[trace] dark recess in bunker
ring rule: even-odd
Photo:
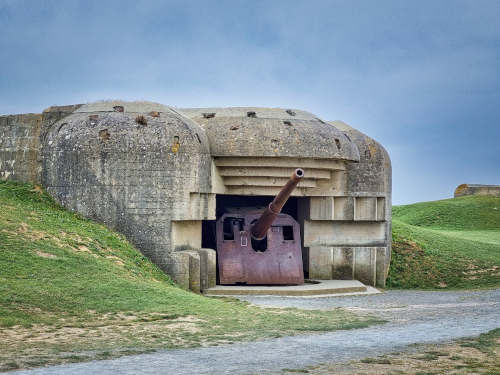
[[[271,203],[275,196],[254,196],[232,195],[216,195],[216,214],[217,220],[204,220],[202,224],[202,248],[217,249],[216,236],[216,221],[225,213],[240,209],[252,211],[262,211]],[[281,212],[290,215],[297,221],[298,203],[299,197],[290,197],[284,206]],[[217,268],[217,282],[219,282],[218,267]]]

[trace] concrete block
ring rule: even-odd
[[[25,114],[19,115],[0,116],[0,180],[11,180],[39,184],[41,176],[40,141],[40,134],[42,122],[42,114]]]
[[[190,218],[194,220],[200,219],[209,220],[215,220],[216,195],[215,194],[195,192],[190,192],[189,204]]]
[[[375,247],[355,247],[354,250],[354,278],[368,285],[375,286],[376,282],[376,254],[377,252]]]
[[[171,225],[172,225],[172,245],[175,251],[190,249],[196,249],[201,248],[201,220],[184,220],[180,221],[172,221]]]
[[[215,287],[216,283],[216,254],[215,250],[211,249],[204,248],[196,250],[200,257],[200,287],[201,291],[210,288]]]
[[[216,274],[217,270],[216,261],[217,260],[216,251],[211,249],[205,249],[210,251],[207,252],[207,262],[206,260],[207,268],[207,286],[208,288],[215,287],[216,285],[217,278]]]
[[[354,250],[350,247],[333,247],[332,279],[348,280],[352,280],[354,277],[354,258],[353,254]]]
[[[334,220],[334,197],[310,197],[310,220]]]
[[[382,221],[386,220],[385,215],[385,198],[383,197],[378,197],[377,200],[377,221]]]
[[[309,278],[312,279],[328,280],[332,279],[332,261],[333,263],[332,248],[330,247],[310,247],[309,252]]]
[[[378,294],[379,292],[373,288],[369,289],[363,284],[356,280],[322,280],[316,284],[307,283],[300,285],[280,286],[258,285],[260,286],[226,285],[219,285],[206,291],[207,295],[221,296],[236,295],[256,295],[295,296],[323,296],[344,295],[348,293],[353,293],[365,295]]]
[[[172,278],[172,280],[182,288],[188,290],[190,286],[189,278],[190,258],[189,254],[182,252],[172,252],[169,256],[165,265],[165,270],[168,275]]]
[[[196,293],[200,293],[200,256],[197,251],[193,250],[194,251],[182,251],[189,255],[189,289]]]
[[[347,170],[336,170],[332,172],[331,187],[333,191],[340,192],[346,192],[347,190],[348,175],[346,171]]]
[[[354,197],[345,196],[347,197],[334,197],[334,220],[350,221],[354,220]]]
[[[355,201],[354,220],[359,221],[373,221],[377,219],[377,197],[356,197]]]
[[[386,279],[388,271],[388,265],[389,263],[387,257],[389,256],[387,247],[377,247],[376,250],[377,251],[376,258],[376,286],[378,287],[385,288],[386,283]]]
[[[321,246],[325,247],[332,246],[342,247],[359,246],[384,246],[386,243],[386,227],[384,222],[346,222],[324,221],[314,221],[304,220],[304,227],[303,246],[308,247],[314,246],[318,247]]]

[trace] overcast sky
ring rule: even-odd
[[[393,204],[450,198],[459,183],[500,184],[500,1],[321,1],[317,0],[139,1],[44,1],[0,0],[0,114],[39,112],[48,106],[87,102],[104,99],[149,100],[175,106],[258,106],[296,108],[310,111],[325,120],[343,120],[381,142],[389,152],[393,167]]]

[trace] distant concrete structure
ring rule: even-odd
[[[0,178],[40,184],[63,206],[102,223],[124,234],[136,247],[182,286],[197,291],[213,286],[216,281],[216,252],[215,223],[229,208],[268,205],[296,168],[303,168],[305,175],[282,210],[299,223],[304,276],[313,279],[357,279],[369,285],[384,286],[391,256],[391,164],[389,156],[381,144],[338,120],[328,123],[307,112],[293,109],[243,107],[237,108],[195,108],[181,109],[150,102],[105,101],[81,105],[50,107],[41,114],[31,114],[0,116]]]
[[[489,196],[500,197],[500,185],[493,185],[471,184],[461,184],[456,188],[454,193],[454,197],[457,197],[469,195],[485,195]]]

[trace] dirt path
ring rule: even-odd
[[[255,304],[270,306],[293,306],[306,309],[329,309],[339,307],[372,314],[387,319],[389,323],[364,329],[332,332],[324,334],[289,337],[216,347],[182,350],[161,351],[156,353],[124,357],[117,359],[65,365],[14,372],[16,374],[123,374],[173,374],[177,375],[210,374],[263,374],[276,372],[286,368],[299,368],[325,362],[342,362],[369,357],[406,349],[409,345],[417,343],[433,343],[476,335],[500,327],[500,289],[487,291],[461,292],[424,292],[392,291],[377,295],[367,296],[305,299],[276,297],[249,297],[245,299]]]

